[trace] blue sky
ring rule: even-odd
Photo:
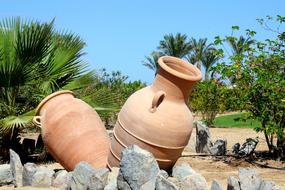
[[[0,10],[0,19],[11,16],[20,16],[23,18],[31,18],[43,21],[49,21],[55,17],[56,21],[55,25],[57,29],[66,29],[78,34],[84,39],[87,44],[85,51],[87,54],[85,58],[92,68],[98,69],[105,68],[109,71],[116,70],[120,70],[124,75],[128,75],[130,80],[141,80],[150,84],[153,78],[153,72],[142,65],[145,56],[149,55],[158,46],[159,42],[165,34],[180,32],[196,38],[206,37],[211,41],[217,34],[222,36],[231,34],[231,25],[239,25],[242,31],[249,28],[258,32],[257,39],[264,39],[273,36],[273,34],[262,29],[256,21],[256,18],[264,17],[268,15],[274,16],[278,14],[284,16],[285,14],[285,2],[280,0],[237,0],[235,1],[223,0],[216,1],[212,0],[202,0],[198,1],[186,0],[178,0],[174,1],[166,0],[82,0],[51,0],[47,1],[31,0],[9,0],[1,1]]]

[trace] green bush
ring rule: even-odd
[[[216,80],[212,79],[208,81],[203,81],[197,84],[195,88],[194,88],[190,97],[189,103],[190,109],[194,112],[201,113],[203,118],[205,121],[207,125],[212,125],[215,118],[217,114],[225,109],[223,102],[222,96],[223,90],[224,92],[224,87],[217,82]]]

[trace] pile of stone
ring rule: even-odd
[[[69,172],[62,170],[56,172],[51,169],[40,167],[32,163],[26,163],[23,167],[19,157],[14,151],[10,150],[10,164],[0,165],[0,185],[19,187],[24,186],[30,186],[44,188],[55,187],[61,189],[84,190],[171,190],[203,190],[208,189],[208,185],[204,177],[195,171],[186,163],[176,164],[173,168],[170,176],[166,171],[160,170],[158,165],[152,154],[147,151],[142,149],[135,145],[131,145],[122,152],[122,159],[120,164],[120,168],[114,168],[110,171],[106,168],[95,169],[86,162],[81,162],[75,167],[74,171]],[[254,170],[241,168],[239,171],[239,180],[231,176],[228,180],[228,190],[272,190],[276,189],[274,183],[263,180],[256,174]],[[218,181],[214,180],[210,189],[213,190],[223,190]]]
[[[195,148],[197,153],[205,153],[213,155],[218,156],[226,155],[227,149],[227,141],[224,139],[217,139],[213,144],[211,140],[209,128],[201,121],[198,121],[194,123],[194,125],[196,129],[196,144]]]
[[[249,156],[253,154],[256,147],[259,141],[258,138],[255,139],[250,138],[246,139],[246,142],[242,144],[242,146],[241,148],[239,143],[234,144],[232,148],[233,149],[232,152],[234,155],[242,157]]]

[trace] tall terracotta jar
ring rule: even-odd
[[[43,140],[45,145],[51,154],[66,170],[70,171],[74,169],[75,165],[81,161],[86,161],[96,168],[107,166],[107,158],[110,144],[108,135],[100,118],[96,112],[87,104],[79,99],[75,98],[74,94],[70,91],[58,91],[46,97],[37,107],[36,115],[33,120],[35,124],[41,127]]]
[[[192,130],[193,117],[187,105],[188,98],[194,85],[202,78],[200,70],[187,62],[177,58],[169,56],[159,57],[158,61],[160,68],[152,85],[144,88],[136,92],[130,96],[120,111],[113,133],[110,151],[108,158],[108,167],[118,166],[121,158],[121,151],[129,145],[135,144],[153,153],[159,164],[160,168],[168,170],[172,167],[181,154],[184,148],[188,143]]]

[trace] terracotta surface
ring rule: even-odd
[[[37,112],[33,122],[42,129],[42,135],[44,143],[52,155],[66,170],[70,171],[74,169],[75,165],[81,161],[86,161],[96,168],[102,167],[106,167],[109,144],[109,138],[102,122],[97,113],[87,104],[79,99],[75,98],[73,93],[70,91],[60,91],[52,94],[47,97],[41,102],[37,108]]]
[[[110,151],[108,158],[109,167],[118,166],[120,159],[122,150],[129,145],[136,144],[152,153],[156,158],[161,168],[166,169],[170,169],[180,156],[182,152],[189,140],[192,130],[193,117],[185,102],[188,98],[193,86],[198,81],[202,78],[201,72],[194,66],[180,59],[168,56],[163,56],[158,61],[160,68],[152,85],[142,89],[130,96],[120,111],[114,130]]]

